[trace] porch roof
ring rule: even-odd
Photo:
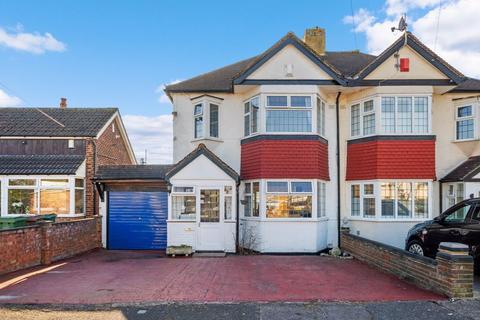
[[[75,174],[81,164],[84,160],[84,155],[0,155],[0,175],[56,175],[64,174],[66,175]]]
[[[475,179],[474,176],[480,173],[480,156],[474,156],[469,158],[451,171],[451,172],[447,174],[444,178],[440,179],[440,182],[444,182],[475,181],[480,181],[480,179]]]

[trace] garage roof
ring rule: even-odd
[[[94,180],[100,181],[111,180],[165,180],[166,172],[170,170],[174,165],[107,165],[105,166],[100,166],[98,169]]]

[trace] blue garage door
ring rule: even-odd
[[[166,192],[113,192],[109,192],[108,231],[108,249],[165,249],[167,245],[167,228],[166,224],[168,207],[167,202],[168,197]]]

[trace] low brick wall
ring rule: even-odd
[[[436,259],[419,256],[397,248],[350,234],[348,230],[341,231],[341,248],[351,254],[354,258],[411,282],[421,287],[452,298],[473,297],[473,258],[468,255],[468,247],[462,245],[446,243],[441,246]]]
[[[93,217],[84,219],[55,223],[46,222],[38,225],[14,229],[0,230],[0,274],[3,274],[38,265],[47,265],[54,261],[66,258],[101,247],[101,217]]]

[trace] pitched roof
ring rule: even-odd
[[[480,80],[472,78],[467,78],[466,80],[458,85],[454,88],[447,92],[450,93],[461,93],[476,92],[480,92]]]
[[[59,108],[0,108],[0,136],[34,136],[77,137],[95,137],[108,121],[118,110],[117,108],[67,108],[63,109]],[[65,126],[60,125],[59,122]]]
[[[476,174],[480,172],[480,156],[474,156],[469,158],[454,169],[443,178],[439,182],[448,182],[467,181],[471,180]]]
[[[171,169],[174,165],[108,165],[106,166],[99,166],[95,176],[93,180],[165,180],[165,176],[167,171]]]
[[[38,175],[75,174],[81,164],[84,160],[84,155],[0,155],[0,174],[5,175]]]
[[[352,77],[374,60],[376,56],[364,53],[357,51],[346,51],[342,52],[328,52],[321,58],[341,72],[341,75],[348,77]]]
[[[239,177],[238,173],[222,160],[211,151],[201,142],[196,149],[191,152],[176,164],[166,173],[167,180],[174,176],[176,174],[197,158],[202,155],[206,157],[215,164],[234,180],[238,182],[239,181]]]

